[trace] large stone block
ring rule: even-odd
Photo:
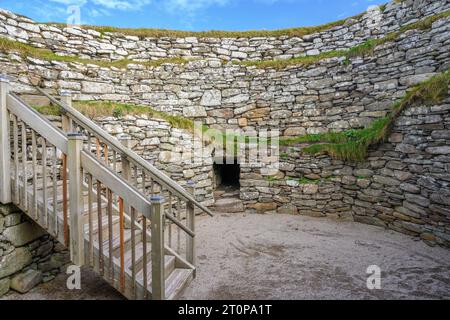
[[[28,249],[22,247],[16,249],[8,255],[2,257],[0,261],[0,279],[4,278],[21,270],[32,262],[32,256]]]
[[[19,247],[31,242],[39,238],[44,235],[45,235],[45,231],[36,224],[28,222],[24,222],[24,223],[14,226],[5,229],[3,234],[7,240],[12,243],[15,247]]]
[[[216,106],[220,106],[222,102],[222,95],[220,90],[208,90],[210,91],[205,91],[205,92],[202,97],[200,104],[203,106],[207,106],[209,107]]]
[[[41,271],[31,270],[27,270],[27,271],[19,274],[15,276],[11,279],[11,283],[10,285],[11,289],[12,289],[20,293],[25,293],[29,291],[36,286],[42,282],[42,273]]]
[[[83,81],[82,84],[82,91],[85,93],[95,93],[100,94],[113,93],[114,88],[112,84],[93,82]]]

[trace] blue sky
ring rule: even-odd
[[[35,20],[45,22],[66,22],[70,14],[68,10],[70,6],[77,5],[80,9],[81,23],[86,24],[116,26],[121,27],[138,27],[201,31],[206,30],[266,30],[317,25],[337,20],[363,12],[371,5],[380,5],[389,0],[0,0],[0,7],[25,15]]]

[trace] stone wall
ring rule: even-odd
[[[4,205],[0,204],[0,297],[7,293],[11,289],[23,293],[27,292],[40,283],[52,280],[58,273],[63,272],[70,259],[68,253],[62,245],[50,237],[36,224],[28,219],[19,209],[12,205]]]
[[[197,158],[194,162],[194,146],[193,133],[187,130],[176,128],[166,121],[144,115],[129,115],[118,117],[96,117],[94,121],[113,136],[120,139],[123,134],[130,136],[131,140],[131,149],[182,186],[186,187],[188,182],[191,181],[195,183],[196,200],[207,206],[214,204],[213,193],[213,164],[212,157],[205,153],[201,159]],[[61,117],[55,116],[49,116],[48,119],[61,128]]]
[[[0,54],[0,66],[2,71],[19,79],[14,85],[15,91],[27,95],[36,93],[27,83],[39,84],[55,93],[68,90],[72,92],[76,100],[109,100],[133,102],[151,106],[159,110],[192,118],[197,118],[214,127],[240,127],[244,129],[267,128],[279,128],[284,135],[294,135],[359,128],[386,114],[391,104],[411,86],[437,72],[443,71],[450,66],[450,17],[435,22],[430,30],[410,30],[401,35],[397,40],[377,47],[373,55],[352,59],[349,65],[344,62],[344,58],[325,59],[309,66],[295,65],[279,71],[273,68],[261,69],[228,63],[224,65],[220,60],[212,59],[191,62],[185,65],[169,64],[149,68],[139,65],[129,65],[128,69],[106,68],[72,63],[50,62],[29,58],[25,60],[13,54]]]
[[[0,31],[25,42],[85,57],[115,59],[122,57],[150,59],[175,55],[196,56],[194,48],[205,47],[204,59],[183,64],[164,64],[154,68],[132,63],[125,69],[99,67],[78,63],[49,62],[29,57],[25,59],[15,54],[0,54],[1,71],[19,80],[13,82],[14,90],[30,100],[43,103],[29,84],[38,84],[54,94],[70,90],[76,100],[108,100],[132,102],[151,106],[158,110],[201,120],[215,128],[241,127],[245,130],[267,128],[280,129],[285,137],[364,127],[375,119],[385,116],[394,101],[403,96],[408,88],[450,67],[450,17],[433,22],[431,29],[406,31],[393,41],[378,46],[373,53],[346,61],[344,57],[328,58],[309,65],[292,65],[283,69],[251,67],[222,61],[234,57],[238,59],[262,59],[283,58],[354,46],[368,38],[381,37],[405,24],[449,9],[450,1],[406,1],[388,3],[381,22],[382,28],[377,31],[366,27],[364,18],[316,35],[301,38],[257,39],[138,39],[113,35],[100,36],[94,32],[69,29],[62,31],[52,27],[36,25],[14,16],[0,18],[6,31]],[[346,163],[333,160],[326,156],[316,157],[301,155],[295,146],[287,151],[278,176],[274,178],[263,177],[257,168],[241,167],[241,196],[249,209],[258,212],[277,212],[336,217],[384,226],[402,232],[420,236],[431,243],[448,245],[449,225],[448,198],[449,165],[448,154],[448,108],[444,105],[427,108],[412,108],[397,121],[391,141],[374,150],[365,164]],[[182,184],[191,179],[198,181],[204,202],[209,202],[212,189],[211,164],[192,168],[172,163],[166,151],[175,151],[182,161],[184,152],[177,148],[190,145],[189,135],[153,119],[129,117],[121,119],[110,118],[96,120],[114,135],[124,132],[133,135],[137,151]]]
[[[363,42],[369,38],[375,38],[392,31],[396,31],[402,26],[422,17],[446,10],[450,8],[450,3],[445,0],[406,0],[399,2],[392,1],[382,9],[372,10],[361,16],[354,19],[348,19],[345,23],[321,32],[299,37],[279,36],[275,37],[207,38],[192,37],[182,38],[165,37],[155,38],[150,37],[141,39],[134,36],[126,36],[115,33],[102,34],[94,30],[84,29],[73,27],[67,28],[36,23],[26,18],[18,16],[4,10],[0,11],[0,34],[39,47],[44,47],[65,55],[75,55],[83,58],[116,60],[124,58],[142,60],[157,59],[171,57],[196,58],[216,58],[226,60],[234,59],[239,60],[258,60],[287,59],[307,55],[316,55],[322,52],[349,48]]]
[[[301,149],[308,144],[284,147],[279,174],[271,178],[262,175],[258,168],[243,167],[241,175],[241,196],[248,208],[260,212],[274,212],[347,219],[388,228],[410,235],[420,237],[429,243],[450,246],[450,97],[443,104],[432,106],[420,106],[407,109],[395,123],[389,141],[372,149],[367,160],[361,163],[353,163],[334,160],[327,156],[310,156],[301,153]]]

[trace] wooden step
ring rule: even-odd
[[[178,268],[174,270],[166,280],[165,284],[166,286],[165,290],[166,294],[166,300],[172,300],[176,299],[181,292],[190,282],[194,276],[194,271],[191,269],[180,269]]]
[[[174,256],[166,255],[165,256],[165,268],[164,272],[166,280],[172,273],[174,269],[175,271],[175,262],[176,260]],[[152,262],[150,258],[147,263],[147,278],[148,288],[151,288],[151,282],[152,266]],[[144,268],[141,268],[141,270],[137,272],[136,276],[136,280],[143,284],[143,278]]]

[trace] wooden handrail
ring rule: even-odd
[[[37,91],[44,95],[46,97],[54,104],[62,108],[64,112],[71,116],[83,126],[91,131],[96,136],[102,139],[106,143],[107,143],[118,152],[126,156],[130,161],[144,169],[159,183],[173,193],[186,201],[191,202],[200,209],[209,215],[214,216],[212,212],[205,206],[200,203],[188,192],[169,177],[141,157],[136,153],[125,147],[116,139],[91,120],[83,115],[82,113],[63,102],[59,101],[47,93],[42,89],[38,87],[35,87]]]
[[[57,128],[48,120],[40,114],[35,110],[31,108],[17,96],[14,94],[8,94],[7,99],[7,106],[8,110],[18,117],[34,130],[65,154],[67,154],[67,146],[68,140],[66,136],[62,131]],[[36,121],[38,117],[39,121]]]
[[[107,167],[89,153],[83,150],[81,153],[81,166],[96,179],[100,181],[108,188],[120,197],[126,200],[127,204],[133,207],[147,218],[151,220],[151,201],[145,198],[142,194],[114,172]]]

